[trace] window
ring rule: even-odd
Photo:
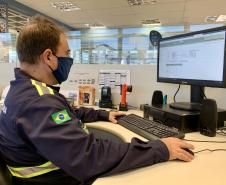
[[[185,28],[182,24],[177,26],[163,26],[155,27],[129,28],[107,29],[82,29],[77,31],[73,31],[67,32],[68,40],[69,45],[71,50],[71,56],[74,60],[74,63],[83,64],[155,64],[157,61],[157,48],[154,48],[149,42],[149,34],[151,30],[155,30],[159,31],[162,35],[164,37],[185,33]],[[13,63],[18,62],[16,51],[16,40],[17,34],[5,33],[0,33],[0,62],[8,62]],[[222,24],[205,24],[201,25],[190,25],[187,30],[194,31],[215,27],[222,26]]]
[[[18,58],[17,57],[15,43],[16,45],[16,35],[15,35],[8,33],[0,33],[0,63],[14,63],[18,62]]]
[[[149,40],[149,34],[152,29],[157,30],[161,32],[164,37],[164,35],[168,36],[177,34],[184,33],[184,26],[161,26],[163,27],[143,28],[131,28],[109,29],[89,29],[78,31],[68,33],[69,39],[69,44],[71,48],[72,52],[72,56],[76,63],[89,64],[149,64],[156,63],[157,59],[157,49],[150,45]]]
[[[191,25],[190,27],[190,31],[198,31],[202,30],[207,29],[218,27],[220,27],[224,25],[222,24],[204,24],[202,25]]]

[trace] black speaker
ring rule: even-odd
[[[162,105],[163,103],[163,95],[162,91],[157,90],[153,92],[152,100],[151,104],[154,105]]]
[[[205,99],[202,104],[200,114],[199,125],[200,123],[200,133],[206,136],[214,137],[216,135],[216,131],[218,119],[217,106],[216,101],[212,99]]]

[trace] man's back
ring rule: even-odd
[[[34,85],[33,87],[29,78],[23,78],[20,74],[16,74],[19,76],[15,80],[11,82],[10,88],[4,103],[0,117],[0,143],[1,147],[0,150],[9,164],[14,165],[12,166],[22,165],[21,158],[27,159],[28,161],[24,161],[24,165],[34,165],[34,160],[28,160],[35,157],[37,161],[38,160],[43,161],[42,157],[35,153],[35,149],[29,141],[24,137],[21,132],[18,132],[16,124],[16,120],[25,106],[29,104],[33,99],[37,98],[37,94]],[[29,155],[34,152],[33,156]]]
[[[32,107],[33,102],[40,97],[40,96],[35,85],[32,83],[33,79],[32,79],[17,68],[15,71],[16,80],[11,81],[10,89],[4,102],[4,105],[0,115],[0,152],[4,161],[11,167],[17,167],[36,166],[44,163],[48,161],[48,160],[41,156],[38,150],[23,131],[23,128],[18,127],[17,123],[17,119],[19,118],[25,107],[30,106]],[[35,185],[48,184],[57,184],[61,185],[62,183],[71,184],[80,184],[77,180],[69,176],[62,170],[57,170],[41,176],[37,178],[33,179],[13,178],[13,182],[18,185],[21,184],[31,184]],[[41,87],[43,91],[48,90],[42,82],[43,87]],[[34,82],[42,84],[36,81]],[[34,122],[38,122],[35,119]]]

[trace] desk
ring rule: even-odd
[[[112,176],[97,179],[93,184],[94,185],[149,185],[176,185],[180,184],[185,185],[226,185],[226,179],[224,175],[226,174],[226,152],[222,151],[210,152],[206,151],[199,153],[195,154],[195,158],[192,162],[172,161],[156,164],[152,166],[145,167],[134,170],[129,171]],[[146,140],[145,139],[119,125],[106,122],[87,123],[88,127],[98,128],[112,133],[122,138],[126,142],[130,142],[132,137],[137,137],[141,139]],[[226,149],[226,143],[203,143],[191,142],[195,147],[195,151],[197,151],[208,148],[209,149],[215,149],[222,148]],[[197,133],[190,133],[186,134],[185,138],[188,139],[199,140],[226,141],[226,136],[217,136],[212,138],[203,136],[196,132]],[[132,112],[137,114],[141,115],[141,112]]]

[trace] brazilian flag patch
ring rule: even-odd
[[[51,116],[53,120],[56,124],[61,124],[66,122],[70,120],[71,120],[71,118],[68,114],[66,110],[66,109],[63,110],[58,112],[51,115]]]

